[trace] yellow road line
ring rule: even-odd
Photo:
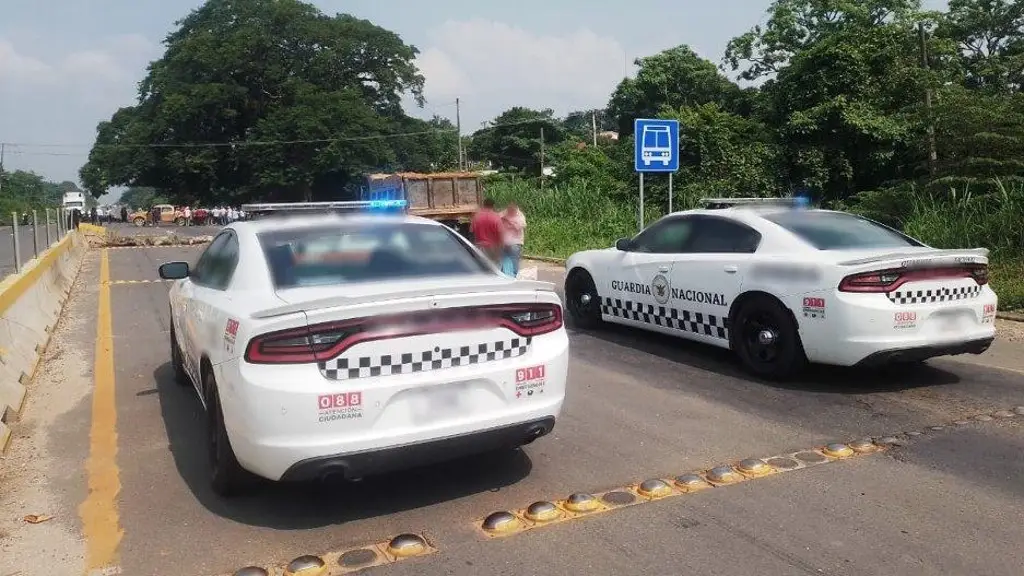
[[[94,368],[94,383],[90,437],[90,451],[87,463],[88,495],[79,508],[86,545],[86,574],[108,573],[119,564],[119,545],[124,533],[119,521],[118,497],[121,486],[117,461],[116,407],[110,286],[109,253],[105,248],[100,254],[100,278]]]
[[[156,279],[148,279],[144,280],[113,280],[102,283],[108,285],[140,284],[159,283],[165,283],[172,282],[172,280]]]

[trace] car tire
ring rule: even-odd
[[[756,295],[744,301],[731,319],[729,327],[730,347],[737,355],[748,372],[757,377],[773,380],[784,380],[797,374],[805,367],[807,362],[796,322],[789,310],[774,298],[766,295]]]
[[[226,429],[216,384],[212,373],[207,372],[204,376],[204,390],[206,390],[207,444],[210,468],[210,481],[213,492],[222,497],[232,497],[240,494],[248,484],[250,476],[241,466],[234,455]]]
[[[574,269],[568,276],[565,283],[566,306],[576,326],[585,329],[592,329],[599,328],[603,323],[601,315],[600,298],[593,280],[589,273],[581,269]]]
[[[189,378],[185,369],[184,363],[180,347],[177,342],[173,320],[172,319],[170,330],[171,363],[174,371],[174,379],[177,384],[184,387],[190,384]]]
[[[145,219],[140,217],[141,218],[136,218],[133,220],[133,224],[137,227],[142,227],[145,225],[146,221]]]

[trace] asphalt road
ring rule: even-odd
[[[816,368],[800,381],[784,385],[748,380],[725,351],[626,329],[581,332],[570,326],[572,357],[567,405],[554,433],[516,453],[476,458],[343,485],[261,485],[251,496],[221,501],[207,489],[201,409],[193,394],[173,383],[168,358],[167,285],[154,280],[159,262],[195,258],[199,248],[110,249],[116,457],[97,459],[96,414],[103,414],[103,399],[92,393],[100,256],[91,253],[14,436],[0,493],[0,575],[81,574],[84,559],[114,545],[121,573],[134,576],[224,574],[249,563],[282,564],[299,555],[329,553],[381,542],[403,532],[422,533],[437,552],[372,569],[378,574],[591,574],[598,576],[669,574],[859,575],[976,574],[1018,576],[1024,572],[1024,416],[955,421],[1024,405],[1024,372],[941,359],[913,368],[867,371]],[[749,458],[789,454],[834,442],[896,434],[903,444],[887,450],[637,505],[494,539],[481,535],[475,522],[493,511],[522,508],[537,500],[563,498],[576,491],[600,492],[651,478],[667,478]],[[117,511],[112,524],[82,529],[79,507],[90,492],[110,494]],[[25,513],[55,516],[41,525],[19,521]],[[557,270],[541,270],[541,279],[558,280]]]
[[[14,244],[13,226],[0,226],[0,281],[4,278],[15,271]],[[27,264],[35,255],[35,247],[33,235],[33,226],[19,226],[19,244],[22,265]],[[46,224],[41,223],[38,228],[38,249],[40,253],[47,247],[46,238]],[[50,228],[51,241],[56,242],[58,233],[56,223],[51,223]]]

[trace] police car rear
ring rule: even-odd
[[[551,284],[503,276],[463,239],[437,222],[411,217],[377,218],[348,217],[314,224],[302,219],[257,227],[255,237],[265,259],[278,303],[252,313],[243,360],[237,364],[232,442],[238,461],[249,471],[274,480],[306,480],[331,475],[357,477],[498,448],[522,446],[551,431],[564,401],[569,345],[562,321],[562,305]]]
[[[764,213],[762,217],[795,235],[815,248],[826,272],[821,291],[803,294],[800,329],[805,351],[810,360],[841,365],[867,365],[898,361],[916,361],[942,355],[984,352],[994,339],[997,297],[989,285],[987,250],[942,250],[931,248],[901,233],[865,219],[839,212],[778,210]]]

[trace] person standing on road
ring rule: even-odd
[[[97,209],[95,206],[91,208],[90,213],[90,221],[92,225],[96,225],[98,220]]]
[[[121,219],[122,223],[127,223],[128,221],[128,211],[126,206],[122,206],[120,211],[121,215]]]
[[[526,221],[525,217],[515,202],[509,202],[502,214],[502,220],[504,227],[504,247],[505,257],[511,261],[513,276],[518,275],[524,240]]]
[[[185,221],[185,226],[187,227],[192,225],[192,211],[190,206],[185,206],[183,213]]]
[[[487,198],[483,201],[481,208],[474,216],[471,222],[470,229],[475,245],[496,264],[500,266],[503,248],[503,226],[501,216],[494,210],[495,204],[493,199]]]

